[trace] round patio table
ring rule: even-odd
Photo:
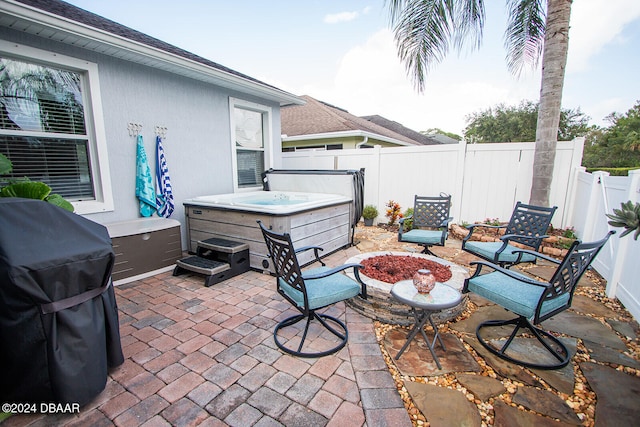
[[[405,343],[396,356],[394,360],[398,360],[402,354],[420,331],[439,369],[442,369],[438,358],[435,353],[434,348],[436,340],[440,343],[442,349],[446,351],[445,345],[439,335],[438,329],[431,317],[433,313],[456,306],[461,302],[462,296],[460,292],[453,288],[444,284],[437,282],[434,288],[428,294],[420,294],[413,284],[412,280],[405,280],[395,283],[390,291],[392,296],[400,302],[409,305],[415,320],[414,325],[409,334]],[[434,336],[432,341],[429,340],[423,328],[427,321],[429,321],[434,331]]]

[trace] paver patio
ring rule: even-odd
[[[625,316],[608,319],[572,313],[599,322],[605,329],[607,342],[622,343],[622,348],[600,347],[582,337],[568,377],[566,371],[545,374],[494,361],[473,348],[473,334],[466,333],[475,317],[443,326],[462,347],[481,362],[482,369],[452,368],[447,375],[433,371],[426,349],[414,342],[401,359],[414,360],[412,376],[407,376],[389,358],[385,345],[386,333],[406,334],[406,329],[379,325],[340,303],[328,310],[348,323],[349,344],[337,354],[317,359],[303,359],[284,354],[274,344],[272,332],[277,320],[292,314],[290,306],[275,293],[274,277],[253,271],[205,289],[201,275],[172,277],[170,272],[116,287],[125,363],[111,372],[105,390],[76,415],[10,416],[2,427],[66,425],[119,426],[253,426],[407,426],[423,424],[425,417],[433,425],[474,425],[508,425],[531,422],[562,426],[571,420],[587,425],[624,422],[640,415],[640,410],[635,403],[640,395],[637,326]],[[337,265],[362,250],[379,250],[381,245],[391,245],[394,236],[377,236],[374,242],[359,231],[355,234],[361,245],[337,252],[326,259],[329,265]],[[453,259],[459,254],[454,242],[437,254]],[[605,314],[610,312],[599,301],[579,304],[582,310],[595,302]],[[550,403],[540,406],[529,402],[542,400],[537,393],[544,393]],[[569,411],[555,400],[570,402]],[[447,402],[444,422],[442,418],[442,402]],[[616,389],[603,398],[600,394],[612,387]],[[474,300],[474,311],[482,306],[482,301]],[[460,400],[442,393],[460,393]],[[396,246],[389,250],[413,250]],[[578,335],[586,329],[566,332]]]

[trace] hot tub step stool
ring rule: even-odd
[[[198,241],[196,254],[177,261],[173,274],[175,276],[189,271],[205,275],[205,286],[207,287],[248,271],[250,267],[249,260],[249,247],[247,244],[218,238],[212,238],[201,241]]]

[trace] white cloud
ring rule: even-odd
[[[624,43],[621,34],[625,26],[640,17],[640,2],[636,0],[582,0],[573,2],[570,22],[568,67],[567,72],[583,71],[587,68],[589,59],[602,50],[604,46],[613,42]]]
[[[330,24],[334,24],[342,22],[346,22],[351,21],[355,19],[359,16],[359,12],[353,11],[355,12],[342,12],[334,14],[329,14],[324,17],[324,22]]]
[[[295,94],[306,94],[345,109],[357,116],[378,114],[418,131],[434,127],[460,134],[465,126],[465,116],[498,103],[517,104],[523,99],[536,99],[539,82],[536,76],[526,81],[515,81],[505,70],[503,75],[492,70],[482,73],[469,66],[462,66],[463,62],[452,59],[450,63],[441,64],[428,76],[425,94],[417,94],[397,57],[392,32],[385,28],[371,36],[365,44],[353,48],[344,55],[338,67],[333,81],[322,84],[309,84],[294,90]]]

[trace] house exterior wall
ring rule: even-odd
[[[142,134],[152,173],[155,173],[155,126],[167,127],[166,138],[163,142],[171,179],[176,209],[171,216],[182,223],[183,248],[186,248],[185,222],[183,200],[202,195],[234,192],[229,102],[230,96],[270,107],[272,112],[271,139],[274,146],[269,157],[272,162],[265,167],[281,168],[280,117],[279,104],[162,71],[11,30],[1,27],[0,39],[92,62],[98,66],[104,126],[106,137],[114,210],[83,215],[97,222],[104,223],[140,218],[135,190],[136,158],[136,141],[126,126],[131,122],[142,124]]]

